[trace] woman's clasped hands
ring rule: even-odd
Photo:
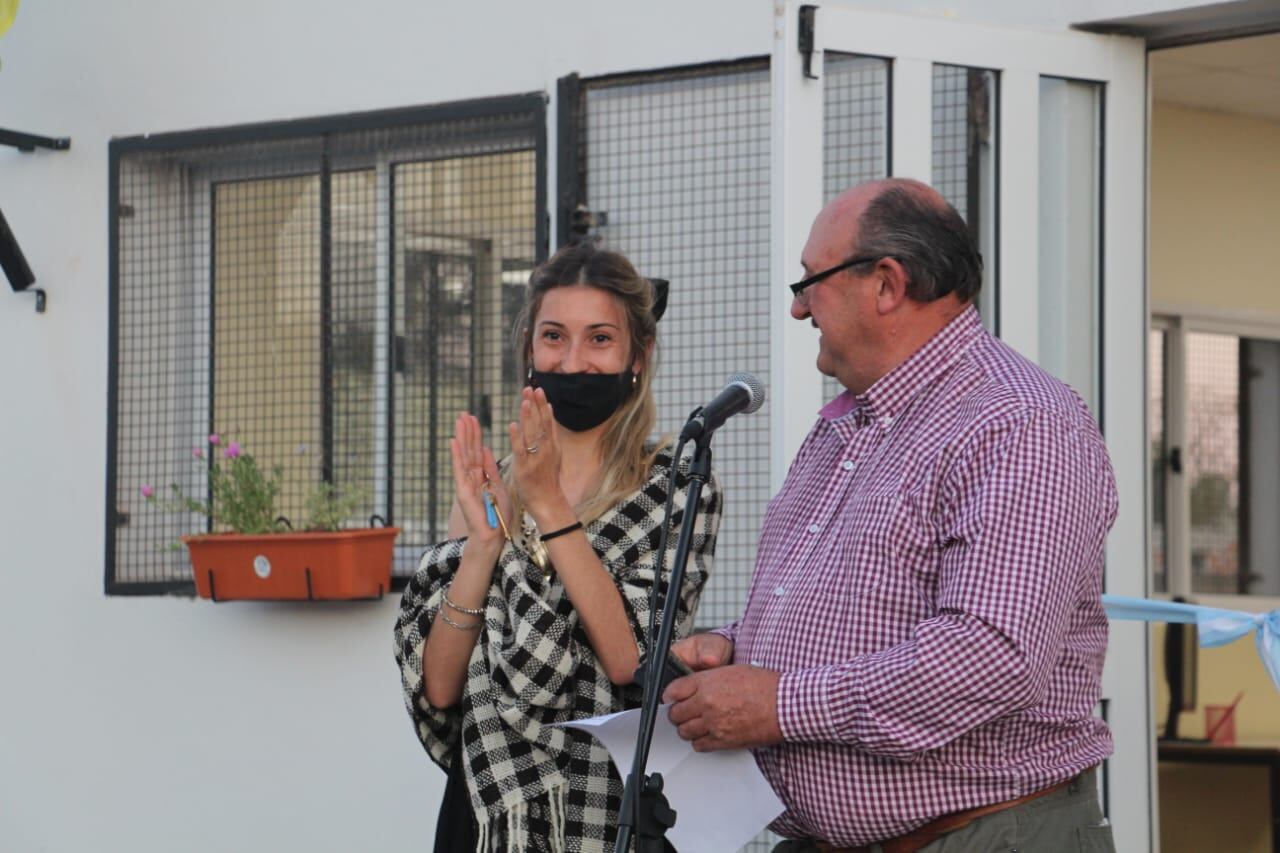
[[[465,521],[468,540],[497,545],[518,527],[519,521],[512,518],[512,503],[490,448],[484,445],[479,421],[473,414],[460,413],[455,423],[455,435],[450,445],[457,500]],[[560,481],[561,450],[556,439],[552,409],[543,389],[522,388],[518,423],[511,423],[508,428],[512,450],[512,476],[528,510],[536,521],[547,511],[567,504]]]

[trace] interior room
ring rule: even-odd
[[[1152,474],[1152,593],[1184,597],[1198,604],[1258,612],[1280,605],[1280,553],[1276,551],[1278,411],[1280,381],[1273,363],[1280,346],[1280,155],[1280,33],[1155,50],[1149,56],[1152,93],[1150,152],[1150,414]],[[1232,760],[1250,747],[1280,747],[1280,697],[1250,641],[1193,651],[1170,727],[1168,677],[1162,679],[1165,629],[1160,626],[1154,636],[1155,727],[1164,755],[1159,765],[1160,838],[1164,851],[1267,851],[1276,849],[1271,827],[1274,793],[1267,766]],[[1207,738],[1224,747],[1217,762],[1172,761],[1166,744],[1171,735],[1188,742]]]

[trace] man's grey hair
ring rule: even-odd
[[[966,303],[975,299],[982,284],[982,259],[968,226],[952,206],[931,196],[922,185],[918,190],[909,186],[892,186],[884,190],[867,205],[860,218],[857,253],[861,255],[891,256],[901,263],[908,275],[907,296],[916,302],[931,302],[952,292]]]

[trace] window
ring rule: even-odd
[[[164,548],[183,534],[208,529],[202,516],[166,513],[143,502],[138,488],[176,483],[190,496],[207,493],[204,463],[192,456],[212,432],[235,438],[263,464],[281,469],[280,512],[295,523],[305,518],[305,497],[322,481],[359,493],[362,504],[350,522],[359,527],[373,515],[401,528],[393,572],[407,577],[423,547],[443,537],[453,494],[447,446],[456,412],[467,408],[488,421],[506,416],[493,401],[513,399],[519,379],[505,351],[528,271],[545,255],[544,98],[536,95],[304,121],[118,140],[111,143],[111,353],[106,578],[108,593],[148,594],[192,589],[185,554]],[[497,430],[494,451],[500,450],[506,431]]]
[[[1151,334],[1150,437],[1154,470],[1152,503],[1153,565],[1156,590],[1179,594],[1280,596],[1280,480],[1274,474],[1280,467],[1280,331],[1234,328],[1227,322],[1183,318],[1160,318]]]
[[[996,234],[998,225],[996,201],[998,157],[996,113],[998,102],[998,75],[993,71],[979,68],[934,64],[932,76],[932,147],[933,155],[932,184],[960,214],[969,226],[984,260],[983,281],[977,305],[984,326],[995,333],[999,330]]]
[[[1040,365],[1076,390],[1097,416],[1100,412],[1101,269],[1102,87],[1100,83],[1040,77],[1039,120],[1038,341]]]
[[[772,356],[769,345],[771,279],[769,262],[770,202],[770,74],[767,60],[747,59],[688,68],[671,68],[567,81],[561,91],[561,182],[562,220],[572,229],[571,211],[590,211],[590,232],[628,256],[642,275],[670,280],[668,309],[659,326],[657,380],[658,436],[679,428],[692,410],[718,391],[729,375],[744,370],[768,378]],[[698,625],[718,626],[737,618],[744,606],[755,559],[757,534],[770,493],[770,401],[762,410],[716,435],[714,466],[726,491],[714,570],[700,600]]]
[[[864,181],[885,178],[889,173],[889,94],[892,64],[887,59],[824,51],[823,176],[824,187],[823,200],[829,202],[842,191]],[[823,376],[823,400],[833,399],[845,390],[836,378]]]

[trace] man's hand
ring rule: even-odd
[[[671,652],[695,672],[727,665],[732,660],[734,648],[733,642],[718,634],[699,633],[671,645]]]
[[[691,741],[695,751],[703,752],[724,749],[758,747],[781,742],[782,736],[777,717],[777,686],[781,674],[774,671],[746,665],[729,665],[706,670],[673,681],[664,692],[663,701],[674,703],[668,715],[682,739]]]

